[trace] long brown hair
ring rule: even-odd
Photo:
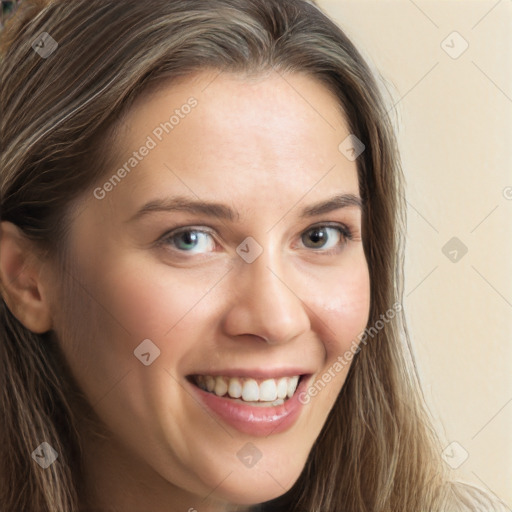
[[[347,37],[316,5],[304,0],[56,0],[24,2],[2,34],[0,57],[0,220],[14,222],[45,256],[60,259],[65,251],[70,205],[106,171],[113,151],[108,144],[117,120],[148,87],[208,68],[234,73],[295,72],[311,75],[335,93],[352,131],[367,147],[357,161],[361,196],[367,205],[363,217],[363,242],[371,279],[371,305],[368,326],[376,325],[383,313],[402,300],[403,235],[405,224],[403,177],[393,128],[378,86],[363,58]],[[448,483],[440,454],[440,447],[422,398],[402,310],[356,354],[349,375],[298,481],[288,493],[262,506],[263,510],[322,512],[408,512],[453,510],[456,502],[465,511],[463,495],[469,496],[469,489]],[[0,428],[0,505],[4,511],[79,512],[80,444],[72,398],[77,391],[51,333],[35,334],[24,328],[1,299],[0,349],[2,418]],[[61,454],[57,463],[42,472],[29,456],[43,438]],[[45,31],[59,44],[54,56],[40,57],[31,45]]]

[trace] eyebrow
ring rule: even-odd
[[[224,204],[214,202],[195,200],[182,196],[174,196],[176,197],[163,198],[151,200],[139,209],[127,222],[133,222],[151,213],[158,212],[168,212],[183,211],[194,214],[202,214],[206,216],[229,221],[232,222],[239,221],[240,216],[238,212]],[[340,209],[354,206],[363,209],[363,202],[361,198],[353,194],[340,194],[327,199],[304,208],[299,215],[300,218],[307,218],[316,216]]]

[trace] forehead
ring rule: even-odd
[[[339,144],[351,133],[337,99],[323,84],[308,75],[271,73],[256,77],[248,77],[215,71],[199,73],[173,84],[163,84],[140,97],[122,119],[115,144],[120,157],[114,172],[121,168],[125,169],[122,180],[109,195],[109,201],[119,201],[127,214],[151,196],[174,192],[209,199],[233,201],[237,198],[296,201],[306,193],[312,201],[334,191],[358,193],[357,170],[356,163],[347,159],[339,150]]]

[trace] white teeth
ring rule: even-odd
[[[233,378],[229,380],[228,393],[230,397],[235,398],[240,398],[242,395],[242,385],[239,379],[237,378]]]
[[[259,399],[262,401],[273,401],[277,399],[277,388],[276,384],[275,379],[269,379],[264,381],[260,384],[259,391]]]
[[[287,393],[288,398],[291,398],[295,392],[295,391],[297,387],[299,378],[298,376],[293,376],[295,377],[290,378],[288,382],[288,386]]]
[[[260,398],[260,389],[257,382],[253,379],[249,379],[244,382],[242,390],[242,397],[244,401],[258,401]]]
[[[215,380],[214,378],[210,376],[206,376],[205,380],[206,382],[206,390],[212,393],[215,387]]]
[[[228,390],[228,386],[224,378],[219,376],[215,378],[215,386],[214,390],[216,395],[219,396],[224,396]]]
[[[288,379],[286,378],[280,378],[277,384],[277,396],[279,399],[283,399],[287,397],[288,387]]]
[[[287,398],[291,398],[295,393],[299,380],[299,376],[287,377],[282,377],[278,379],[266,379],[262,381],[258,381],[252,378],[245,378],[197,375],[195,379],[196,384],[202,389],[215,394],[220,397],[227,396],[238,401],[257,403],[257,405],[281,405]]]

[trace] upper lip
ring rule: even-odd
[[[313,374],[313,370],[296,367],[283,368],[283,367],[272,369],[259,367],[257,368],[233,368],[217,370],[209,369],[202,371],[197,371],[189,375],[205,375],[214,377],[218,376],[233,377],[245,377],[249,378],[251,377],[259,379],[289,377]]]

